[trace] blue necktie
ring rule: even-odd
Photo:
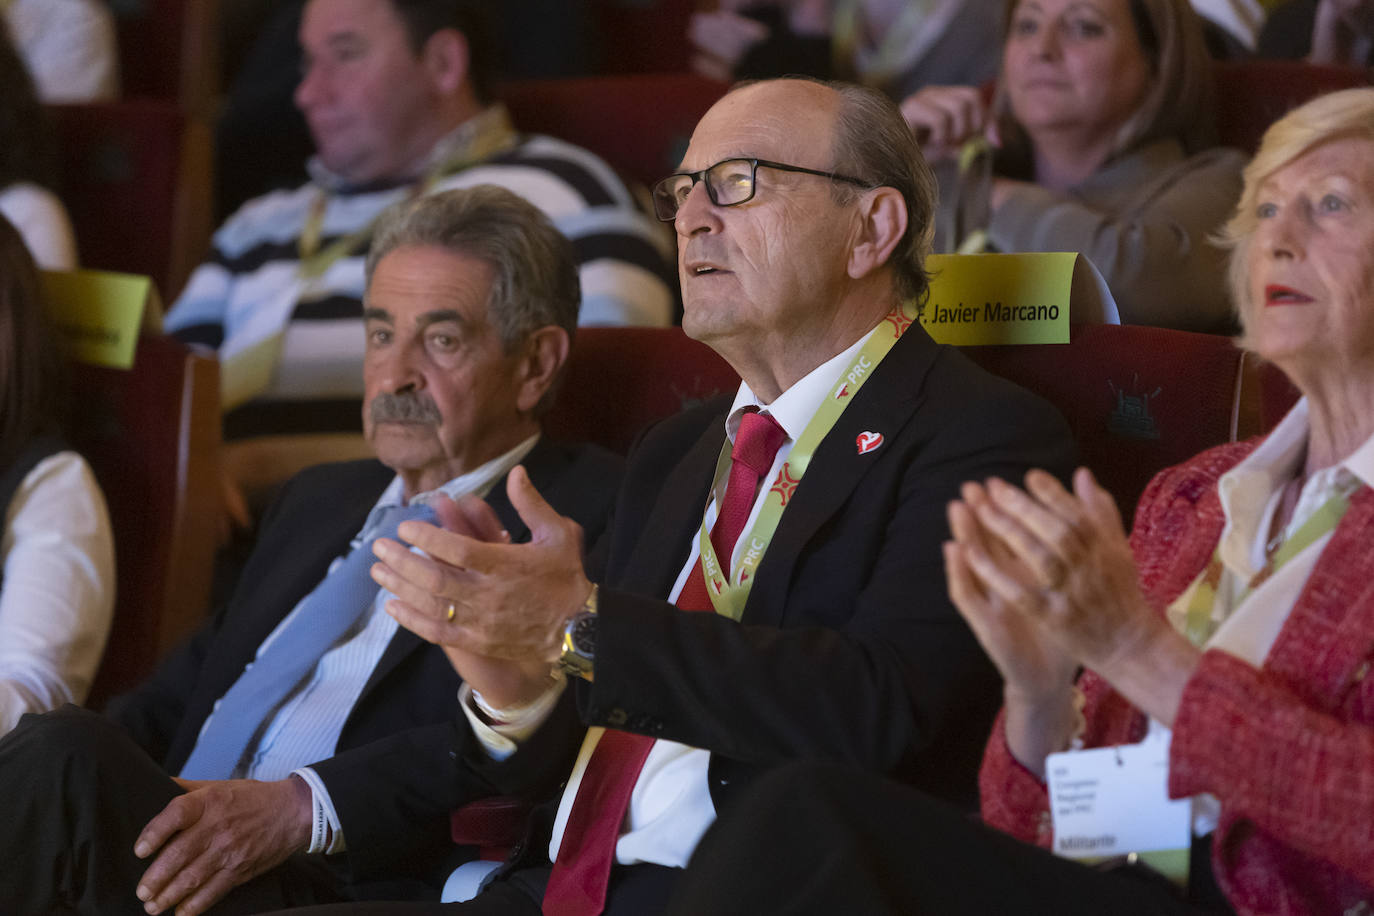
[[[374,603],[379,588],[368,573],[375,560],[371,547],[378,537],[396,538],[398,525],[405,520],[435,521],[434,512],[427,505],[391,506],[381,510],[371,535],[339,563],[306,598],[290,622],[225,693],[180,774],[185,779],[229,779],[265,721],[276,713],[279,705],[319,663],[321,659]]]

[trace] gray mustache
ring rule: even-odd
[[[404,392],[399,394],[385,393],[377,395],[369,405],[370,419],[373,424],[387,422],[418,423],[437,426],[442,418],[436,405],[429,397],[418,393]]]

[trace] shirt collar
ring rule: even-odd
[[[1340,464],[1367,486],[1374,486],[1374,436],[1371,436]]]
[[[1272,510],[1271,505],[1284,485],[1298,473],[1305,455],[1310,429],[1308,400],[1303,396],[1254,451],[1221,477],[1218,484],[1218,495],[1226,520],[1220,544],[1222,559],[1229,566],[1243,570],[1253,567],[1253,547],[1260,539],[1261,527],[1265,526]],[[1316,472],[1305,488],[1315,485],[1328,489],[1335,486],[1345,472],[1367,485],[1374,485],[1374,435],[1333,467]]]
[[[409,502],[413,505],[423,505],[431,503],[441,494],[455,500],[470,493],[484,499],[493,486],[526,457],[539,440],[537,433],[505,453],[468,472],[451,479],[437,488],[417,494]],[[404,493],[403,482],[398,474],[384,491],[373,510],[373,514],[382,509],[402,504]],[[369,516],[368,525],[373,521]]]
[[[365,183],[354,183],[325,166],[317,155],[312,155],[306,164],[307,172],[314,183],[329,192],[353,194],[381,191],[406,186],[420,179],[436,166],[449,160],[461,158],[466,149],[514,135],[509,113],[504,105],[499,103],[490,106],[461,124],[438,140],[413,174],[385,178]]]
[[[852,361],[876,330],[876,326],[847,348],[812,370],[767,405],[761,403],[746,383],[742,381],[726,420],[726,435],[733,442],[746,408],[757,407],[774,418],[785,431],[790,442],[796,441],[830,392],[841,371]]]

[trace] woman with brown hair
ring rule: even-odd
[[[10,730],[24,713],[84,700],[100,660],[112,615],[115,578],[112,537],[103,496],[86,462],[62,442],[66,400],[62,357],[45,319],[36,268],[18,231],[0,216],[0,523],[0,725],[0,735]]]
[[[1102,272],[1126,322],[1207,331],[1228,328],[1231,312],[1224,282],[1224,255],[1207,237],[1223,223],[1239,195],[1243,158],[1238,152],[1213,148],[1211,72],[1199,20],[1185,0],[1014,0],[1007,5],[1001,75],[991,105],[975,87],[929,87],[908,98],[902,106],[941,182],[936,248],[945,251],[1082,251]]]

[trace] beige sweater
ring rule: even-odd
[[[986,223],[991,247],[998,251],[1078,251],[1086,254],[1105,278],[1117,302],[1123,322],[1198,331],[1226,331],[1234,324],[1226,282],[1226,253],[1209,240],[1230,216],[1240,195],[1244,157],[1239,151],[1217,148],[1187,158],[1176,140],[1157,140],[1113,160],[1080,185],[1064,193],[1029,186],[1016,189]],[[954,167],[937,169],[941,193],[936,242],[937,250],[952,250],[954,208],[958,199],[987,199],[978,189],[960,187]]]

